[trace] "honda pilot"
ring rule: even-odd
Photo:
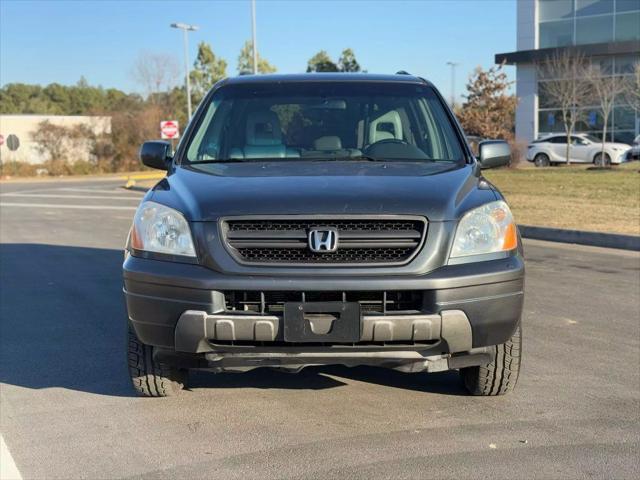
[[[359,73],[245,76],[219,81],[202,101],[174,153],[169,142],[145,142],[140,151],[142,164],[167,171],[166,176],[147,192],[135,214],[126,247],[123,276],[129,328],[128,365],[134,388],[144,396],[168,396],[187,386],[189,369],[241,372],[264,366],[294,372],[311,365],[375,366],[416,373],[416,381],[429,381],[424,372],[459,370],[464,387],[473,395],[501,395],[513,389],[519,374],[524,276],[522,245],[514,219],[501,193],[482,176],[482,169],[506,165],[510,158],[509,145],[500,141],[481,141],[474,157],[453,114],[435,87],[424,79],[405,74],[377,75]]]

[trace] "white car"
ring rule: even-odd
[[[634,159],[640,159],[640,135],[638,135],[634,140],[632,145],[630,157]]]
[[[534,141],[528,145],[527,160],[534,163],[538,168],[559,163],[566,163],[566,154],[567,138],[565,134],[554,134]],[[571,134],[570,163],[593,163],[597,164],[601,163],[602,147],[602,141],[593,135],[585,134]],[[631,146],[622,143],[604,142],[605,164],[618,164],[626,161]]]

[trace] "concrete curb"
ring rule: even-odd
[[[567,243],[573,243],[577,244],[629,250],[640,251],[640,236],[627,235],[575,230],[569,230],[553,228],[522,225],[518,225],[522,237],[526,238]]]

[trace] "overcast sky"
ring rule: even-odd
[[[283,73],[304,72],[309,57],[324,48],[336,61],[343,47],[353,48],[362,67],[373,73],[393,73],[400,69],[431,79],[448,98],[450,94],[450,70],[446,61],[459,62],[456,84],[457,95],[462,93],[469,74],[476,65],[492,66],[495,53],[514,51],[516,43],[516,0],[425,0],[403,1],[367,0],[353,1],[257,0],[257,18],[258,46],[260,53]],[[132,91],[141,91],[131,74],[132,66],[140,51],[163,52],[173,56],[183,66],[181,33],[169,27],[170,23],[179,21],[198,25],[201,29],[190,36],[190,61],[194,60],[198,41],[207,41],[229,64],[228,75],[236,75],[237,56],[243,44],[251,35],[250,0],[155,1],[59,0],[34,1],[16,0],[0,0],[0,81],[2,85],[13,82],[75,84],[82,75],[92,84]],[[509,75],[514,76],[514,67],[507,67]]]

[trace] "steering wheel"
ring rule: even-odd
[[[409,143],[403,139],[389,138],[388,139],[384,139],[377,141],[370,145],[368,146],[370,147],[374,145],[391,144],[399,144],[406,145]]]

